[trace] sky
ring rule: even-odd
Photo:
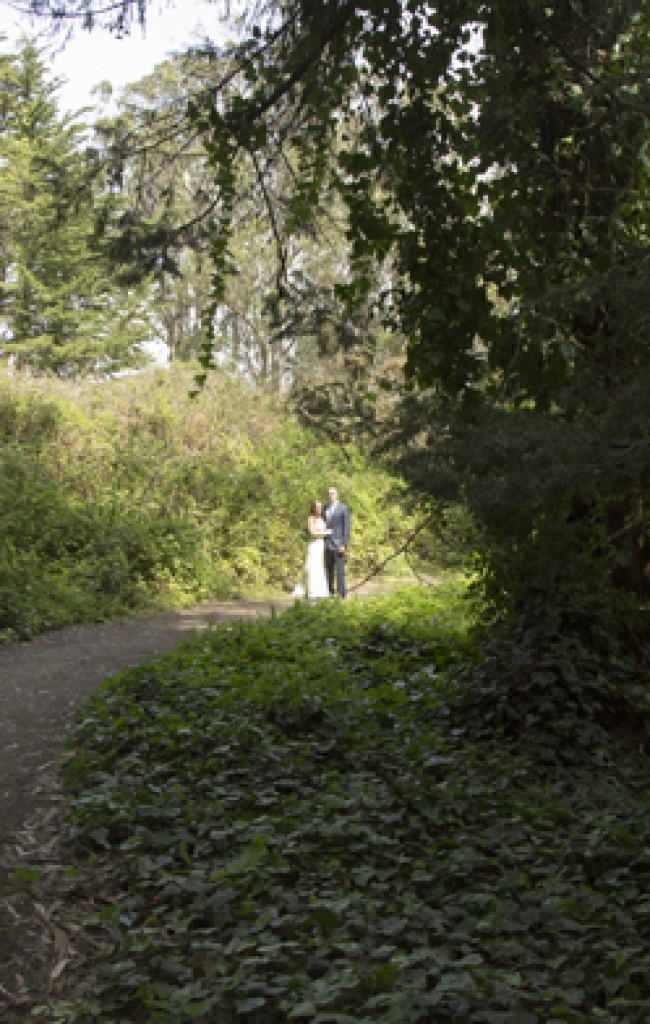
[[[118,40],[108,32],[97,28],[90,32],[78,28],[69,42],[55,44],[61,52],[52,52],[50,64],[53,75],[66,81],[58,92],[60,110],[73,112],[92,103],[91,89],[101,81],[109,80],[116,90],[148,73],[171,53],[208,37],[214,40],[222,38],[217,12],[222,5],[209,4],[209,0],[178,0],[174,3],[155,0],[149,6],[145,30],[135,24],[128,36]],[[18,16],[10,0],[0,0],[0,33],[7,35],[7,41],[0,44],[0,51],[5,53],[13,51],[22,33],[39,38],[44,20]],[[45,37],[38,43],[45,46]]]

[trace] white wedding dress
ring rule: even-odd
[[[307,552],[305,565],[307,585],[307,597],[310,599],[325,598],[329,596],[329,591],[326,574],[324,541],[324,537],[310,537],[307,544]],[[326,529],[324,521],[320,520],[322,524],[322,530]]]

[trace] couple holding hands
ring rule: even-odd
[[[329,597],[337,592],[342,599],[346,597],[345,566],[344,560],[350,537],[350,509],[344,502],[339,501],[337,489],[331,486],[328,490],[328,500],[324,507],[320,501],[316,500],[312,504],[307,523],[308,529],[308,537],[306,563],[307,597],[311,599]]]

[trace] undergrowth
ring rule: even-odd
[[[198,398],[188,397],[194,383],[190,369],[178,368],[124,379],[77,383],[0,379],[0,641],[28,637],[66,624],[99,620],[145,608],[175,607],[214,598],[276,595],[290,590],[299,578],[304,557],[306,520],[311,502],[334,483],[352,508],[353,529],[348,568],[351,579],[363,577],[401,545],[415,521],[403,508],[404,482],[371,464],[361,453],[319,439],[296,424],[279,405],[251,386],[215,372]]]
[[[104,878],[93,926],[103,952],[88,966],[79,992],[49,1013],[52,1020],[101,1024],[211,1022],[342,1024],[560,1024],[646,1024],[650,1002],[647,937],[650,927],[650,805],[647,761],[636,748],[601,730],[589,744],[538,727],[536,738],[472,726],[472,693],[485,704],[488,667],[457,585],[369,600],[300,605],[271,622],[229,625],[179,647],[168,657],[120,674],[105,684],[80,718],[67,764],[72,840],[88,859],[84,876]]]

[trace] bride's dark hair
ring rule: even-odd
[[[322,510],[322,503],[317,499],[312,502],[310,510],[310,515],[314,516],[319,515]],[[317,506],[321,505],[321,510],[317,510]]]

